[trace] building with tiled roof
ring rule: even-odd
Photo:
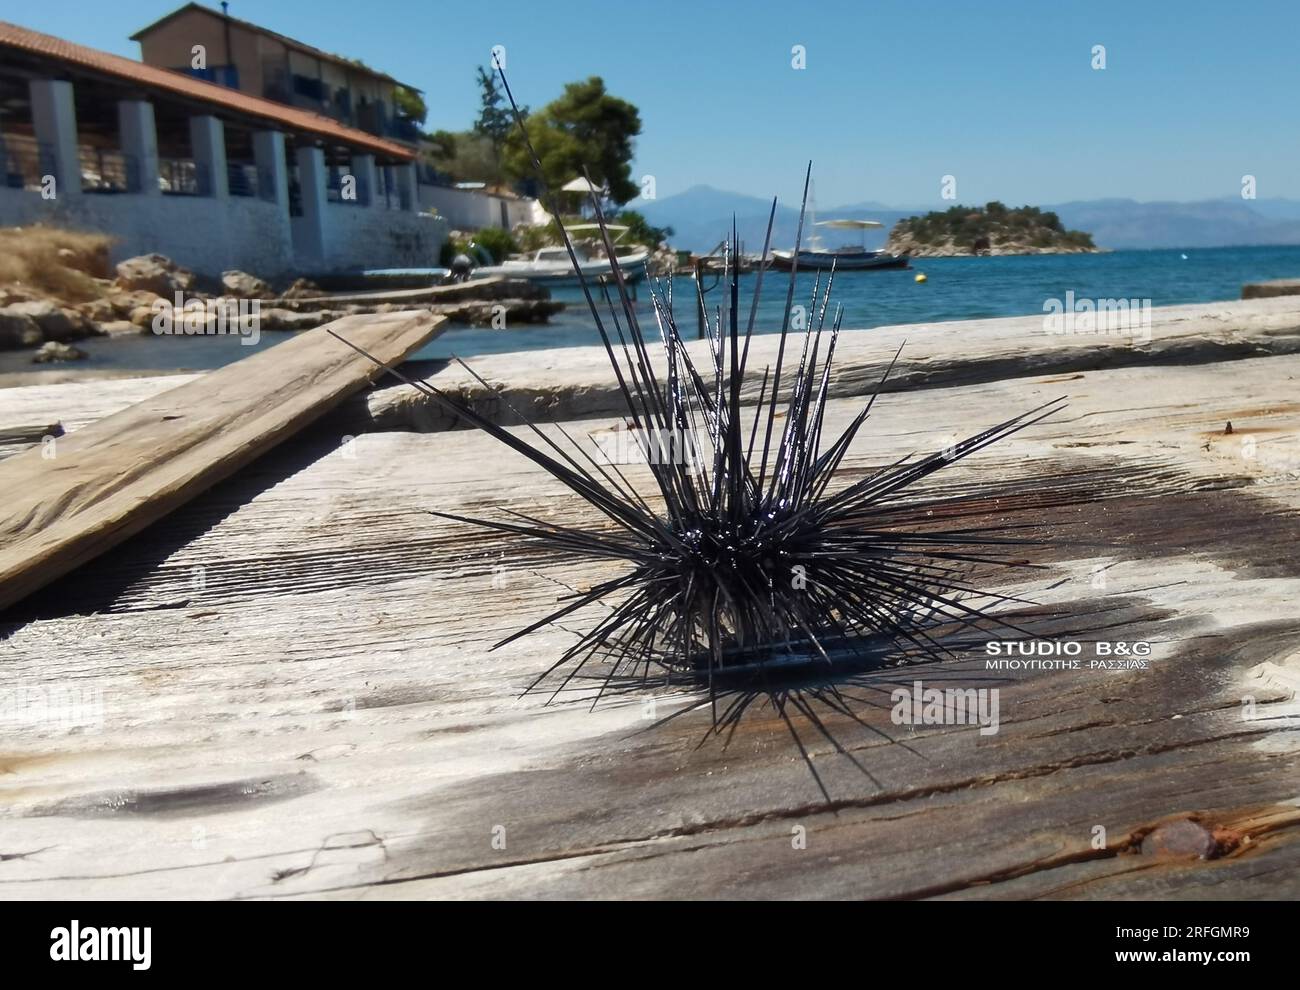
[[[376,135],[414,143],[419,139],[418,126],[400,114],[396,93],[399,88],[418,94],[419,90],[357,60],[333,54],[248,21],[229,16],[223,3],[221,12],[197,3],[187,3],[130,36],[140,44],[143,63],[197,76],[246,93],[315,112]]]
[[[154,65],[149,65],[0,21],[0,226],[46,222],[106,231],[117,238],[117,256],[157,251],[201,272],[240,268],[261,276],[370,267],[430,267],[436,265],[447,223],[420,211],[413,147],[321,114]]]

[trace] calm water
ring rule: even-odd
[[[845,328],[865,328],[896,324],[1041,314],[1046,298],[1063,299],[1069,289],[1079,298],[1149,298],[1155,306],[1239,299],[1242,283],[1300,276],[1300,246],[1112,252],[1092,255],[933,259],[916,261],[912,270],[840,273],[835,282],[834,300],[845,306]],[[416,356],[436,358],[599,343],[594,324],[577,289],[560,289],[554,295],[571,305],[550,324],[506,330],[452,328]],[[230,337],[157,337],[150,335],[79,343],[92,357],[79,366],[142,369],[209,369],[247,356],[255,350]],[[779,329],[788,277],[778,272],[767,272],[758,326],[764,333]],[[680,280],[675,308],[686,328],[696,326],[690,280]],[[0,370],[33,370],[28,353],[0,354]],[[795,302],[806,302],[812,289],[812,274],[800,274]],[[746,314],[755,275],[742,277],[742,314]],[[284,334],[263,334],[261,348],[288,339]],[[639,309],[649,320],[648,294],[642,285]],[[711,305],[722,303],[724,290],[720,285],[708,297]],[[929,281],[919,285],[913,280],[917,272],[925,272]]]
[[[1046,298],[1062,299],[1072,289],[1076,298],[1149,298],[1155,306],[1239,299],[1242,283],[1300,277],[1300,246],[1114,252],[1091,255],[919,259],[911,269],[839,273],[831,298],[845,308],[843,327],[860,329],[897,324],[1042,314]],[[497,331],[473,328],[451,329],[421,352],[421,356],[467,355],[533,348],[594,344],[600,342],[579,290],[556,290],[554,296],[571,304],[549,324],[532,329]],[[757,326],[765,332],[779,330],[789,275],[770,271],[765,276]],[[697,323],[689,279],[676,283],[675,311],[682,326],[693,329]],[[795,301],[806,304],[813,288],[814,275],[799,273]],[[742,317],[747,318],[755,275],[741,276]],[[725,302],[722,285],[707,295],[711,307]],[[649,320],[648,292],[641,286],[639,310]],[[913,280],[919,271],[929,279],[920,285]]]

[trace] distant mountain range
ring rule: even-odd
[[[1099,247],[1117,249],[1300,244],[1300,201],[1284,199],[1246,200],[1228,198],[1195,202],[1140,202],[1128,199],[1108,199],[1049,204],[1026,204],[1007,202],[1007,206],[1034,205],[1057,213],[1066,228],[1090,232]],[[733,214],[744,249],[757,253],[761,250],[772,201],[701,185],[662,199],[633,201],[628,207],[642,213],[653,225],[674,227],[673,246],[701,253],[709,251],[730,233]],[[881,247],[895,221],[948,206],[900,208],[871,201],[828,208],[818,206],[819,218],[875,219],[885,226],[866,233],[867,247]],[[798,206],[779,204],[773,230],[773,247],[788,247],[793,243],[798,219]]]

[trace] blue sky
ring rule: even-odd
[[[635,175],[653,174],[661,198],[700,183],[756,195],[796,199],[806,159],[813,158],[818,201],[825,206],[869,200],[907,206],[940,205],[941,176],[955,175],[959,200],[1039,203],[1107,197],[1188,200],[1239,195],[1243,173],[1256,176],[1259,197],[1300,197],[1300,63],[1300,4],[1293,0],[1254,0],[1248,6],[1202,0],[1038,0],[833,2],[829,0],[596,2],[509,0],[479,3],[432,0],[234,0],[230,13],[377,67],[426,91],[430,128],[464,129],[477,111],[474,66],[487,63],[492,45],[505,45],[510,83],[521,100],[537,107],[556,96],[566,81],[595,74],[642,110]],[[136,58],[139,49],[127,36],[176,6],[160,0],[115,0],[88,13],[85,0],[42,0],[38,4],[8,5],[2,19]],[[807,68],[791,69],[791,48],[806,46]],[[1106,46],[1106,69],[1091,68],[1093,45]]]

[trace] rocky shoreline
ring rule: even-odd
[[[31,351],[31,363],[44,365],[82,360],[88,356],[75,342],[95,337],[153,334],[161,319],[171,333],[199,334],[222,331],[222,320],[233,314],[255,316],[257,332],[295,332],[314,328],[345,316],[422,308],[468,326],[505,326],[544,323],[565,305],[550,299],[550,291],[522,280],[500,279],[443,287],[417,302],[399,298],[402,292],[328,293],[301,277],[278,293],[266,281],[241,271],[226,271],[219,280],[202,277],[160,254],[137,256],[109,268],[106,240],[84,249],[85,235],[68,235],[67,240],[79,248],[64,247],[30,263],[39,277],[0,283],[0,351]],[[59,244],[60,231],[47,233]]]
[[[1028,244],[1012,242],[975,249],[954,244],[951,239],[940,243],[922,243],[911,237],[895,237],[891,234],[883,250],[889,253],[917,258],[960,257],[981,257],[1104,253],[1104,249],[1093,247],[1058,246],[1038,247]]]

